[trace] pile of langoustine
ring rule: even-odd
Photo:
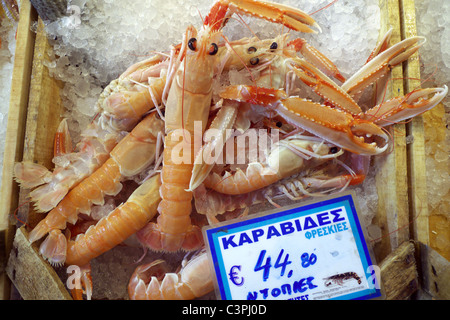
[[[365,89],[376,82],[386,81],[392,67],[408,59],[425,42],[423,37],[409,38],[389,47],[390,37],[388,33],[358,72],[346,81],[332,62],[302,39],[289,39],[288,33],[265,41],[256,38],[230,42],[221,33],[232,13],[238,13],[268,20],[302,32],[312,32],[320,28],[310,16],[298,9],[279,4],[249,0],[219,0],[214,4],[199,31],[192,27],[187,28],[181,44],[171,48],[170,54],[158,54],[131,67],[104,90],[96,106],[99,114],[85,130],[75,152],[71,152],[70,142],[66,134],[67,126],[63,120],[57,135],[53,172],[39,165],[25,162],[16,164],[15,177],[22,187],[32,189],[30,196],[37,210],[49,213],[29,234],[31,244],[46,237],[40,245],[40,253],[53,265],[79,266],[83,271],[84,289],[72,290],[74,297],[81,298],[83,291],[89,299],[93,289],[89,274],[89,262],[135,234],[142,245],[156,251],[176,252],[180,250],[198,252],[176,273],[164,273],[159,260],[138,267],[129,282],[128,289],[130,299],[190,299],[203,296],[214,289],[200,226],[190,217],[192,210],[206,216],[205,223],[217,224],[219,214],[236,211],[262,201],[274,203],[273,198],[281,194],[296,199],[338,192],[363,181],[368,169],[370,156],[384,154],[391,145],[390,136],[385,127],[425,112],[440,102],[447,95],[448,87],[415,90],[402,97],[397,97],[364,111],[357,103]],[[79,216],[87,217],[93,206],[103,206],[106,197],[120,195],[124,181],[144,177],[128,199],[98,222],[89,222],[90,227],[84,233],[73,236],[64,229],[83,223]],[[236,143],[240,136],[251,130],[270,133],[279,132],[279,138],[263,157],[255,159],[246,155],[244,164],[235,162],[238,152],[250,152]],[[231,70],[248,70],[248,84],[217,85],[218,79]],[[294,79],[298,79],[316,93],[320,100],[315,102],[299,96]],[[232,150],[237,151],[222,164],[219,155],[225,155]],[[206,139],[207,132],[215,132],[215,139]],[[194,143],[200,139],[200,148]]]

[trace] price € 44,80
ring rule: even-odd
[[[256,272],[262,271],[263,281],[267,281],[270,275],[272,268],[274,273],[278,268],[280,273],[280,277],[283,277],[286,273],[287,266],[293,263],[290,259],[290,255],[283,250],[282,248],[278,256],[274,264],[273,264],[271,255],[267,255],[266,249],[261,251],[257,260],[254,270]],[[317,262],[317,256],[313,253],[303,253],[300,257],[299,262],[303,268],[307,268]],[[291,270],[287,273],[287,277],[290,278],[293,274],[293,270]]]

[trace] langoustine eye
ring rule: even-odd
[[[197,39],[195,38],[191,38],[188,42],[188,46],[192,51],[196,51],[197,45]]]
[[[247,51],[249,54],[255,53],[257,50],[255,47],[249,47]]]
[[[218,50],[218,48],[217,44],[213,43],[212,43],[209,50],[209,55],[213,55],[217,54]]]
[[[258,57],[255,57],[250,60],[250,64],[254,66],[255,65],[259,64],[260,61]]]

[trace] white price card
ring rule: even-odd
[[[206,227],[203,231],[207,244],[211,266],[215,274],[215,284],[218,297],[224,300],[289,300],[366,299],[379,298],[381,294],[379,276],[379,268],[373,264],[373,258],[366,244],[355,206],[354,196],[351,192],[341,196],[299,206],[292,206],[256,216],[251,216],[244,220],[235,220],[210,227]]]

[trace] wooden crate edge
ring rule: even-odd
[[[381,238],[374,245],[374,251],[377,261],[382,261],[403,242],[409,239],[409,232],[408,228],[409,220],[409,209],[407,187],[406,146],[405,133],[406,129],[404,124],[396,124],[392,130],[394,133],[394,145],[393,152],[385,156],[373,158],[376,166],[380,168],[376,178],[378,197],[378,211],[372,223],[381,229]],[[391,45],[401,41],[400,16],[400,9],[398,0],[380,0],[379,3],[381,14],[381,28],[380,32],[382,37],[392,27]],[[392,78],[387,84],[387,91],[385,100],[403,94],[403,81],[401,80],[403,72],[402,65],[397,65],[392,71]]]
[[[17,38],[14,65],[12,80],[10,104],[8,115],[7,133],[5,139],[5,150],[3,162],[3,167],[2,182],[0,196],[0,243],[2,256],[0,258],[6,263],[12,243],[12,239],[14,235],[14,228],[10,222],[10,217],[18,203],[18,187],[14,181],[13,176],[13,167],[15,162],[21,160],[25,130],[26,112],[28,104],[29,88],[31,77],[31,70],[33,53],[34,47],[35,35],[31,30],[31,25],[37,19],[37,15],[29,1],[22,1],[20,9],[20,18],[17,31]],[[2,287],[0,287],[0,300],[9,299],[10,291],[10,284],[5,273],[0,273]],[[0,264],[4,263],[0,259]]]
[[[39,17],[33,58],[32,77],[30,85],[30,90],[23,155],[23,161],[37,163],[51,169],[53,166],[53,145],[55,134],[60,122],[63,107],[59,93],[63,86],[62,82],[54,79],[49,75],[49,71],[44,62],[49,59],[48,55],[52,48],[49,44],[43,21]],[[26,204],[18,209],[18,217],[23,221],[27,221],[29,227],[33,228],[46,214],[36,212],[32,206],[28,204],[30,190],[22,188],[20,188],[19,198],[21,203]]]
[[[38,248],[35,244],[31,244],[28,240],[28,233],[24,227],[17,229],[14,240],[13,247],[6,270],[9,277],[25,300],[73,300],[56,272],[42,257],[39,252]]]
[[[414,243],[411,241],[405,241],[395,250],[384,259],[380,265],[382,282],[385,290],[386,300],[404,300],[408,299],[416,292],[419,285],[418,282],[417,266],[414,254],[415,250]]]

